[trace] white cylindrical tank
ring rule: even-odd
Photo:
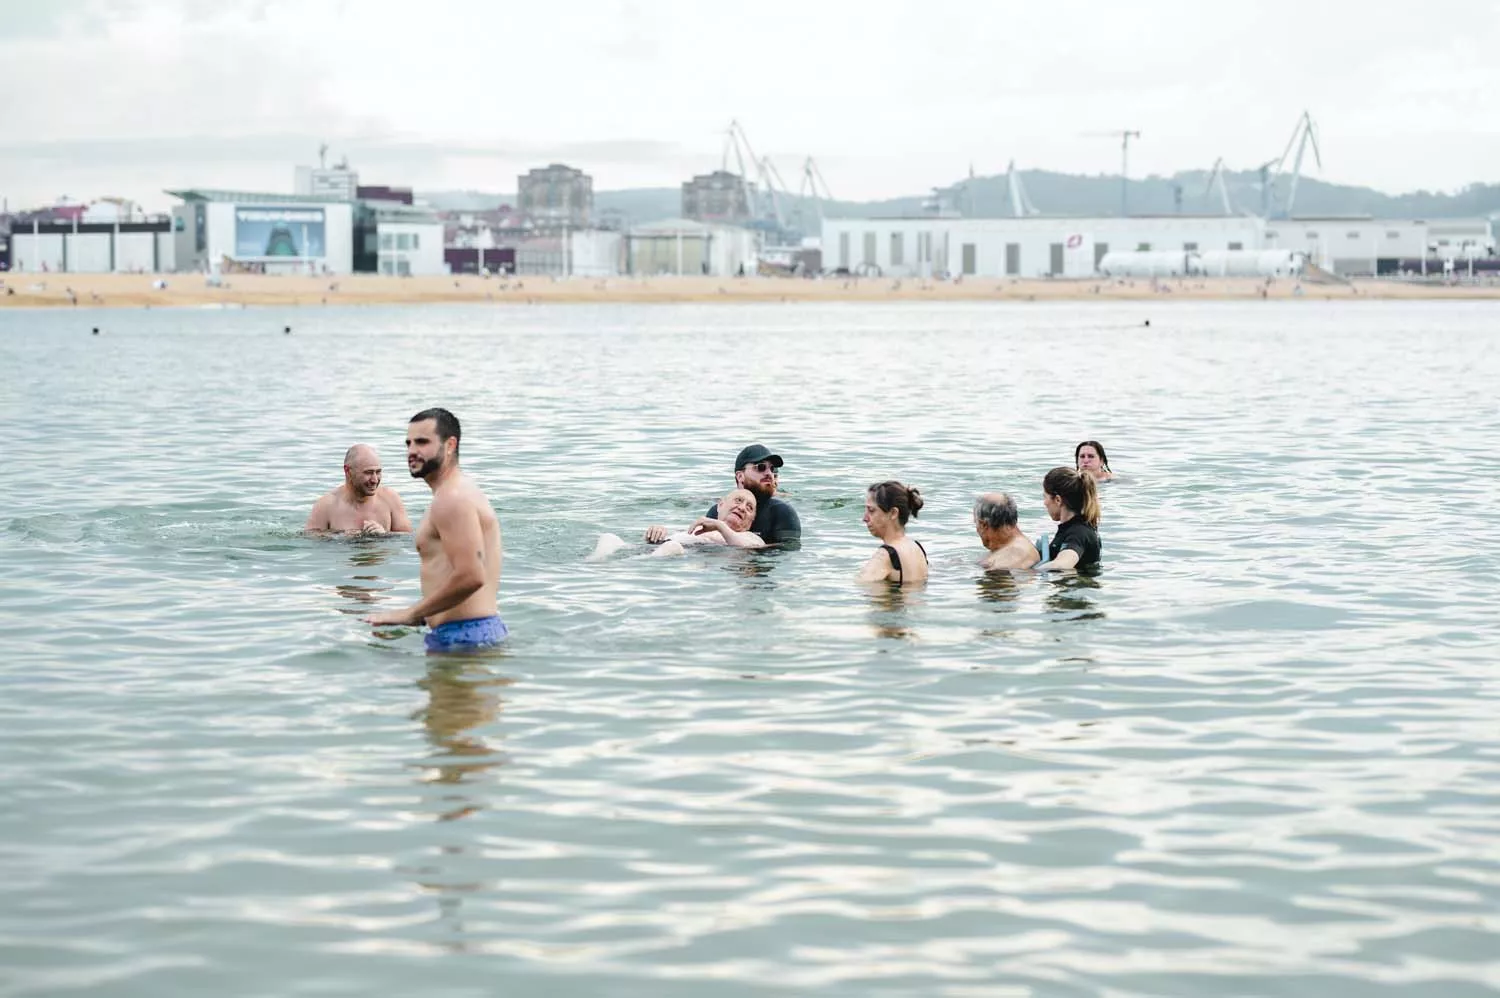
[[[1266,250],[1209,250],[1199,254],[1201,273],[1206,276],[1221,277],[1281,277],[1292,276],[1301,272],[1305,261],[1305,256],[1298,252],[1281,249]]]
[[[1104,275],[1114,277],[1152,277],[1187,276],[1196,271],[1197,254],[1184,251],[1117,251],[1104,254],[1097,268]]]

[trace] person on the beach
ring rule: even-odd
[[[1097,528],[1100,512],[1094,478],[1088,473],[1064,467],[1057,467],[1048,472],[1043,481],[1043,500],[1048,514],[1059,526],[1048,547],[1048,561],[1036,566],[1038,571],[1093,567],[1100,561],[1101,543]]]
[[[682,554],[687,547],[702,545],[724,545],[741,548],[763,548],[765,544],[761,537],[750,531],[757,508],[755,497],[748,489],[733,489],[718,501],[715,508],[723,513],[721,518],[703,516],[682,531],[670,535],[651,552],[658,557]],[[608,533],[602,535],[587,560],[600,560],[629,545],[617,535]]]
[[[1040,559],[1039,551],[1018,528],[1018,511],[1014,501],[1007,493],[986,493],[976,500],[973,511],[976,532],[988,553],[979,562],[986,571],[1008,569],[1023,569],[1033,567]]]
[[[735,459],[734,474],[736,487],[751,491],[758,505],[750,530],[761,538],[765,545],[793,548],[800,545],[800,520],[794,508],[776,495],[783,459],[760,444],[753,444],[741,450]],[[670,531],[666,526],[654,525],[646,531],[645,538],[648,543],[661,543],[668,538]],[[720,519],[718,503],[706,512],[707,518]]]
[[[928,561],[925,549],[919,542],[906,536],[905,528],[909,519],[916,516],[924,504],[918,489],[907,486],[898,481],[888,480],[871,486],[867,491],[863,520],[869,532],[882,541],[858,575],[860,581],[891,581],[903,584],[922,582],[928,577]]]
[[[1113,478],[1113,474],[1109,467],[1107,456],[1103,447],[1098,441],[1090,440],[1079,443],[1075,448],[1075,467],[1078,471],[1085,472],[1098,481],[1106,481]]]
[[[509,634],[497,611],[497,597],[502,558],[500,526],[488,499],[459,467],[460,421],[444,408],[430,408],[415,414],[408,425],[406,444],[410,475],[424,479],[432,490],[432,501],[416,533],[415,542],[420,558],[421,599],[410,607],[365,618],[371,625],[427,625],[430,629],[424,639],[429,652],[469,651],[498,645]]]
[[[378,454],[369,445],[355,444],[347,450],[343,461],[344,483],[319,499],[312,508],[304,527],[307,531],[326,531],[367,535],[410,532],[412,528],[401,498],[394,490],[381,484],[383,471]]]

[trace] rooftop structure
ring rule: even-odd
[[[579,170],[562,164],[552,164],[544,168],[536,168],[518,177],[518,201],[521,212],[539,229],[577,228],[589,225],[593,211],[592,177]]]
[[[741,175],[724,170],[716,170],[711,173],[699,175],[682,184],[682,213],[685,218],[697,221],[736,224],[748,223],[753,217],[747,183]]]

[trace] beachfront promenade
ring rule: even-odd
[[[1130,300],[1227,300],[1271,298],[1337,299],[1500,299],[1500,284],[1460,285],[1425,284],[1366,279],[1347,284],[1315,284],[1284,279],[1267,286],[1262,279],[1204,278],[1150,280],[1023,280],[971,277],[958,281],[834,277],[812,280],[795,278],[635,277],[588,278],[443,276],[403,278],[377,275],[307,276],[228,275],[215,285],[199,274],[1,274],[0,306],[125,307],[394,304],[506,302],[512,303],[799,302]]]

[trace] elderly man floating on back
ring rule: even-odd
[[[380,460],[374,449],[367,445],[357,444],[348,449],[344,458],[344,483],[318,500],[313,508],[303,529],[311,531],[327,531],[366,535],[410,532],[412,528],[402,500],[394,490],[381,484],[383,471]]]
[[[976,532],[989,553],[979,563],[986,570],[1030,568],[1039,562],[1040,557],[1036,548],[1019,529],[1017,508],[1013,500],[1006,493],[987,493],[977,499],[973,511]]]

